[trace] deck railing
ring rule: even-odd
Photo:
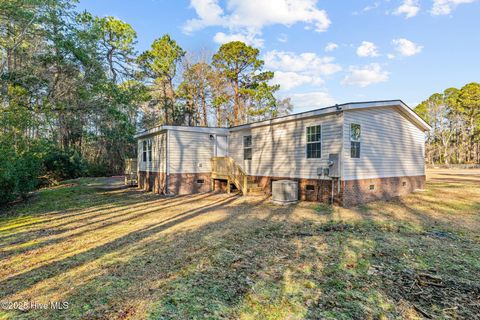
[[[244,171],[232,158],[228,157],[212,157],[212,179],[227,179],[227,192],[230,188],[230,183],[232,183],[241,191],[243,195],[246,195],[248,191],[248,175]]]
[[[135,186],[138,182],[137,171],[137,166],[138,162],[136,158],[128,158],[130,159],[125,159],[125,169],[124,174],[125,172],[125,185]]]

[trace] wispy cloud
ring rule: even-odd
[[[324,51],[329,52],[333,51],[338,48],[338,44],[331,42],[329,42],[325,47]]]
[[[190,5],[196,12],[198,18],[190,19],[184,25],[182,30],[186,33],[192,33],[201,29],[214,26],[221,27],[228,29],[228,33],[221,33],[216,35],[216,41],[242,37],[243,39],[248,40],[250,44],[257,43],[262,33],[262,29],[266,26],[278,24],[288,26],[298,23],[304,23],[308,27],[313,29],[317,32],[322,32],[327,30],[331,23],[326,11],[317,7],[317,0],[298,0],[294,1],[288,0],[263,1],[253,0],[227,0],[224,7],[221,6],[219,0],[191,0]]]
[[[379,56],[378,48],[377,47],[374,43],[367,41],[363,41],[359,47],[357,48],[356,52],[359,57],[375,57]]]
[[[349,69],[349,74],[340,82],[344,85],[353,85],[361,87],[365,87],[372,84],[384,82],[389,79],[389,73],[381,68],[379,63],[374,63],[364,66],[351,66]]]
[[[403,4],[398,7],[393,13],[395,15],[405,15],[405,18],[411,18],[417,15],[420,9],[419,3],[418,0],[404,0]]]
[[[472,3],[476,1],[477,0],[433,0],[433,6],[431,10],[431,14],[434,15],[447,15],[451,13],[458,5],[463,4]]]
[[[412,56],[417,54],[421,52],[423,48],[423,46],[421,46],[407,39],[403,38],[398,38],[400,39],[396,39],[392,40],[392,42],[396,51],[403,56]]]
[[[265,54],[264,59],[266,68],[275,71],[275,77],[272,82],[281,85],[282,90],[289,90],[304,85],[313,85],[318,86],[324,83],[323,77],[329,75],[342,71],[342,67],[336,63],[334,57],[322,57],[312,52],[307,52],[298,54],[291,52],[279,51],[273,50]]]

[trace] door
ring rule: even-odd
[[[227,136],[217,135],[216,138],[216,156],[219,157],[226,157],[228,154],[228,140]]]

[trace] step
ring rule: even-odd
[[[263,192],[263,188],[256,186],[258,187],[247,188],[247,192],[250,193]]]

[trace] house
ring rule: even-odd
[[[228,191],[232,188],[237,188],[244,194],[261,191],[267,194],[271,192],[272,181],[283,179],[299,181],[299,196],[301,200],[320,201],[333,201],[346,207],[377,199],[382,199],[405,194],[425,187],[425,166],[424,162],[425,132],[432,128],[427,123],[400,100],[382,101],[348,103],[228,128],[162,126],[147,130],[136,135],[138,142],[138,182],[140,188],[164,194],[188,194],[222,189]]]

